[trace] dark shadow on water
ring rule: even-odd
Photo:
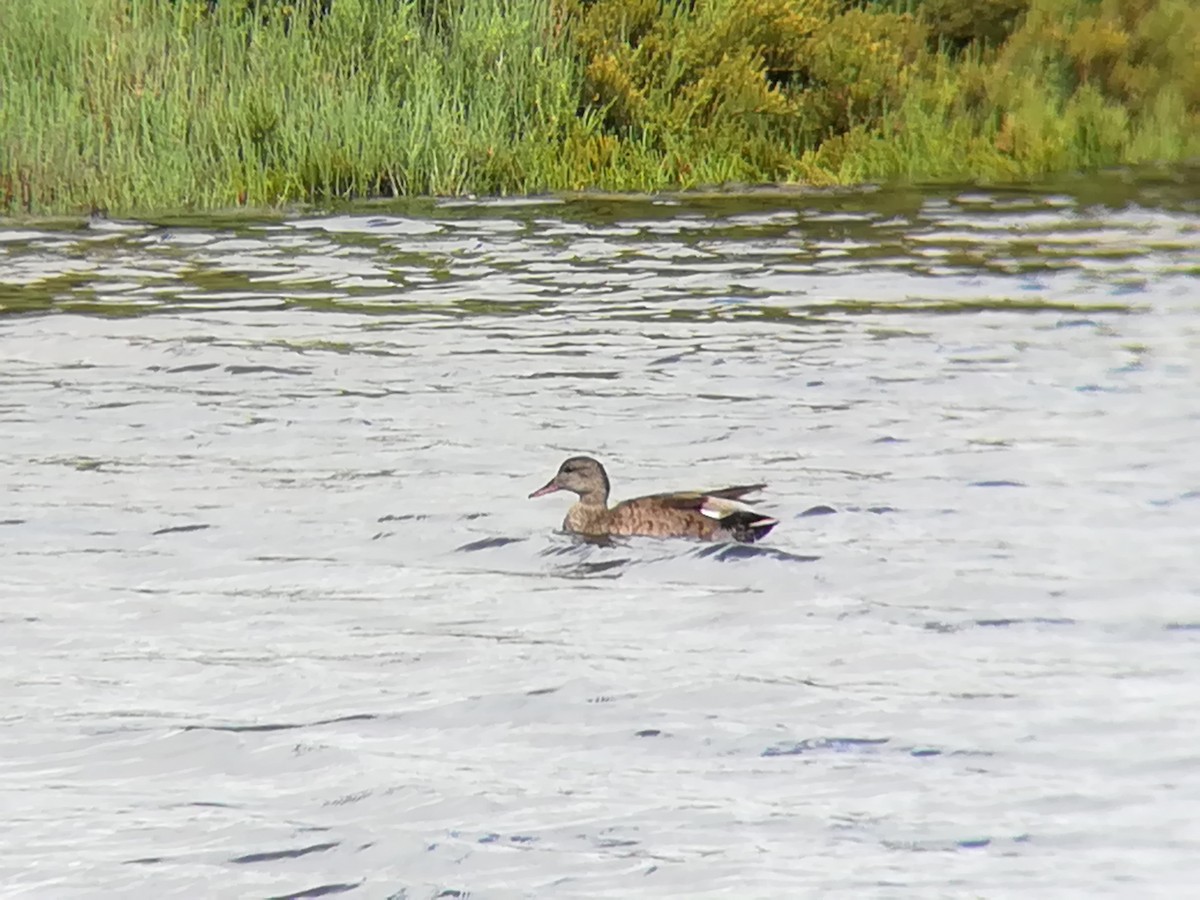
[[[467,543],[456,548],[456,552],[472,552],[489,549],[492,549],[512,544],[523,542],[526,538],[496,537],[490,537],[481,539]]]
[[[539,552],[542,557],[572,557],[577,561],[555,568],[554,574],[570,577],[585,577],[595,575],[617,577],[628,567],[682,558],[707,559],[723,562],[751,559],[768,559],[790,563],[816,562],[821,557],[796,554],[769,546],[736,542],[696,544],[692,541],[634,537],[628,538],[596,537],[570,535],[570,543],[558,543]],[[618,547],[622,552],[621,558],[594,559],[595,553]],[[637,550],[645,551],[637,556],[627,555]]]
[[[836,514],[837,510],[827,505],[818,505],[809,508],[800,513],[797,517],[800,518],[809,517],[813,517]]]
[[[208,524],[188,524],[190,525],[170,526],[159,529],[152,532],[154,536],[177,533],[186,533],[204,530],[214,527]]]
[[[567,543],[559,542],[540,551],[539,556],[566,556],[579,557],[590,556],[594,550],[614,549],[629,550],[637,539],[571,534],[560,532],[556,533],[567,538]]]
[[[1010,618],[978,619],[965,622],[955,623],[931,621],[924,624],[926,630],[942,633],[954,633],[972,628],[1004,628],[1023,625],[1044,626],[1068,626],[1078,624],[1077,620],[1066,618],[1040,617],[1030,617],[1026,618]]]
[[[293,893],[282,895],[278,895],[268,898],[268,900],[306,900],[306,898],[314,898],[350,892],[362,886],[362,882],[356,883],[337,883],[323,885]]]
[[[608,579],[616,579],[622,576],[627,568],[633,561],[629,559],[621,559],[605,562],[584,562],[554,567],[548,574],[558,577],[572,579],[585,579],[594,577]]]
[[[805,739],[794,742],[782,742],[771,745],[762,751],[761,757],[801,756],[817,753],[872,753],[883,750],[919,759],[947,756],[991,757],[993,753],[976,750],[947,750],[926,745],[908,746],[892,745],[892,738],[821,737]]]
[[[626,548],[629,544],[628,539],[620,539],[605,535],[586,535],[562,532],[556,532],[569,538],[570,544],[557,545],[547,548],[541,552],[541,555],[552,555],[575,554],[590,547],[610,548],[619,547]]]
[[[527,844],[536,843],[539,839],[535,836],[519,834],[507,836],[494,832],[489,832],[477,838],[476,842],[482,844],[489,844],[498,843],[506,841],[510,843],[523,844]],[[455,837],[461,837],[456,833],[451,834]]]
[[[1048,625],[1060,626],[1077,624],[1076,620],[1068,618],[1036,617],[1029,618],[1004,618],[975,620],[973,624],[979,627],[1006,627],[1025,624]]]
[[[554,566],[549,573],[555,576],[570,578],[586,578],[596,576],[612,579],[619,577],[627,567],[639,561],[627,555],[616,558],[592,559],[597,553],[609,549],[629,550],[630,544],[629,540],[617,540],[607,536],[594,536],[559,533],[569,539],[566,543],[559,542],[540,550],[539,555],[545,557],[570,557],[576,561]]]
[[[248,864],[298,858],[314,853],[324,852],[340,846],[340,842],[335,841],[311,845],[306,847],[286,850],[255,853],[231,858],[230,862],[241,864]]]
[[[737,543],[726,543],[702,547],[692,553],[697,558],[711,558],[721,562],[759,558],[767,558],[790,563],[801,563],[817,561],[821,557],[796,554],[767,546]]]
[[[787,742],[775,744],[763,750],[760,756],[765,757],[793,756],[820,752],[822,753],[871,752],[889,743],[890,738],[863,738],[835,737],[833,738],[812,738],[794,742]]]
[[[353,714],[345,716],[309,722],[289,723],[274,723],[251,725],[188,725],[183,727],[182,731],[211,731],[237,733],[271,732],[316,727],[327,725],[363,721],[372,721],[379,717],[374,714]]]
[[[575,574],[579,576],[583,576],[615,572],[619,574],[618,570],[624,569],[632,560],[627,558],[594,562],[583,562],[568,566],[560,570],[559,574]]]
[[[228,373],[236,375],[249,374],[311,375],[312,369],[294,368],[289,368],[266,365],[228,365],[223,368]]]
[[[933,841],[881,841],[881,845],[889,850],[896,851],[907,851],[917,853],[927,853],[946,852],[960,850],[973,850],[986,848],[992,845],[993,839],[988,837],[957,840]],[[1025,841],[1025,836],[1018,836],[1007,840],[1017,843]]]
[[[867,314],[878,315],[923,313],[941,315],[973,314],[987,312],[1048,313],[1068,314],[1073,313],[1099,313],[1130,314],[1135,311],[1130,305],[1112,302],[1083,304],[1035,299],[1027,300],[1016,300],[1009,298],[982,298],[942,301],[908,302],[904,303],[864,301],[840,301],[814,306],[818,312],[837,312],[849,315]],[[1039,270],[1043,267],[1032,265],[1026,266],[1026,270]]]
[[[165,371],[168,374],[181,374],[210,371],[219,367],[219,363],[196,363],[165,369],[160,366],[149,366],[146,371],[157,372],[161,372]]]

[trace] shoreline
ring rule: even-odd
[[[1049,173],[1035,178],[1005,182],[939,180],[818,186],[798,184],[771,184],[714,186],[646,192],[620,192],[584,190],[501,195],[420,195],[303,201],[261,206],[237,205],[207,208],[162,208],[116,212],[103,209],[25,213],[17,210],[0,211],[0,225],[36,225],[54,230],[86,227],[99,224],[163,227],[211,226],[214,221],[257,223],[333,215],[420,215],[460,209],[503,209],[584,205],[591,203],[668,206],[689,206],[761,201],[781,209],[807,197],[817,201],[888,194],[936,195],[948,192],[1033,195],[1098,195],[1089,203],[1117,207],[1157,184],[1168,186],[1194,185],[1200,197],[1200,158],[1176,163],[1108,167],[1090,172]]]

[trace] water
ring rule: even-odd
[[[0,228],[0,470],[5,492],[0,517],[0,879],[5,897],[623,897],[1182,896],[1200,880],[1200,563],[1200,181],[1083,181],[1063,189],[777,194],[686,199],[436,203],[258,220],[12,224]],[[769,481],[763,507],[782,523],[754,549],[635,539],[594,547],[557,533],[565,499],[525,500],[569,453],[603,458],[619,498],[655,490]]]

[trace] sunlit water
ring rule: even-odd
[[[437,204],[260,220],[0,226],[0,697],[0,883],[5,897],[798,897],[1186,896],[1200,876],[1200,184],[1186,181],[1081,183],[1068,191],[961,191]],[[593,452],[608,465],[616,495],[766,480],[763,506],[782,523],[754,549],[635,539],[594,547],[557,532],[567,499],[526,500],[569,453]]]

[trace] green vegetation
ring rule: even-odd
[[[639,191],[758,182],[850,183],[868,180],[1023,180],[1049,173],[1200,158],[1200,18],[1186,0],[558,0],[217,0],[27,0],[0,4],[0,212],[53,213],[101,208],[118,213],[272,205],[403,194],[519,193],[588,189]]]

